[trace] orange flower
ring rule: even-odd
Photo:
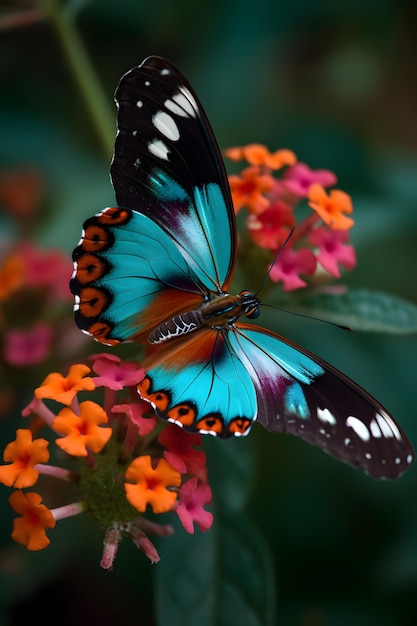
[[[45,505],[41,504],[42,500],[41,496],[34,492],[25,493],[21,491],[14,491],[9,498],[9,502],[12,508],[23,516],[14,520],[13,527],[12,538],[17,542],[27,547],[27,549],[35,551],[40,550],[48,546],[50,542],[46,535],[46,529],[55,527],[56,522],[51,511]]]
[[[297,157],[291,150],[285,149],[276,150],[273,154],[262,144],[250,144],[246,146],[230,148],[225,151],[225,155],[232,160],[238,161],[244,159],[251,165],[261,166],[265,166],[271,169],[276,170],[280,169],[284,166],[289,165],[289,166],[294,165],[297,161]]]
[[[267,174],[260,174],[259,168],[255,166],[251,166],[242,171],[242,176],[233,175],[229,177],[229,182],[236,214],[245,205],[250,212],[258,215],[268,208],[270,201],[261,194],[272,191],[274,185],[274,181],[273,177]]]
[[[328,226],[334,230],[347,230],[354,225],[354,220],[343,213],[353,213],[353,208],[351,198],[347,193],[339,190],[331,190],[328,196],[322,185],[313,182],[308,191],[308,195],[309,205],[322,219]]]
[[[71,366],[67,378],[55,372],[48,375],[39,388],[35,389],[35,398],[40,399],[47,398],[52,399],[63,404],[70,405],[77,393],[82,390],[88,391],[92,391],[97,387],[91,377],[82,378],[91,370],[87,365],[81,364],[75,364]]]
[[[33,467],[38,463],[46,463],[49,459],[49,453],[47,449],[48,441],[42,438],[32,441],[32,432],[28,429],[18,429],[16,433],[16,439],[6,446],[3,457],[5,462],[13,462],[9,465],[0,467],[0,482],[10,487],[13,486],[20,489],[32,486],[36,483],[40,472]]]
[[[145,512],[147,504],[150,504],[155,513],[164,513],[172,508],[177,498],[177,493],[168,489],[168,487],[179,487],[181,483],[181,474],[175,469],[164,459],[160,459],[153,469],[151,456],[147,455],[136,458],[127,469],[125,487],[127,500],[140,512]]]
[[[87,447],[94,453],[100,452],[109,440],[112,434],[112,428],[103,428],[99,425],[108,422],[107,415],[103,408],[94,402],[90,401],[85,401],[80,404],[80,415],[76,415],[70,408],[66,408],[62,409],[52,422],[53,429],[64,436],[56,440],[56,444],[67,453],[74,456],[88,456]]]
[[[21,259],[16,255],[11,255],[5,259],[0,269],[0,301],[4,301],[8,296],[22,286],[24,282],[24,265]]]

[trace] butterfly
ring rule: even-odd
[[[152,55],[122,77],[114,97],[118,108],[118,127],[110,173],[118,206],[106,209],[85,221],[80,242],[73,252],[74,270],[70,286],[75,298],[75,321],[81,330],[110,347],[125,341],[148,341],[154,348],[145,362],[146,376],[138,386],[138,394],[152,405],[157,415],[190,431],[222,437],[247,435],[255,419],[271,431],[294,434],[376,478],[397,478],[414,460],[414,450],[400,426],[374,398],[332,366],[282,336],[249,322],[238,321],[242,316],[252,320],[259,315],[261,303],[252,291],[229,294],[236,260],[237,235],[234,210],[224,164],[209,121],[191,85],[175,67],[163,59]]]

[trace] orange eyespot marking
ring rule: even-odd
[[[198,431],[209,431],[218,435],[222,433],[224,428],[224,424],[222,418],[216,415],[207,415],[201,419],[197,422],[196,427]]]
[[[128,222],[132,214],[129,211],[115,207],[113,207],[105,210],[98,216],[97,221],[102,224],[122,225]]]
[[[117,339],[113,339],[108,337],[109,333],[113,330],[111,325],[107,323],[103,322],[96,322],[88,327],[87,331],[93,336],[96,340],[111,346],[117,345],[121,342]]]
[[[251,427],[252,422],[249,419],[242,417],[232,419],[228,426],[228,431],[232,434],[238,433],[244,435]]]
[[[107,273],[108,269],[107,263],[102,259],[92,254],[86,254],[77,259],[77,267],[76,278],[80,284],[87,284],[100,278]]]
[[[141,397],[146,400],[150,402],[155,408],[162,412],[165,412],[170,403],[170,399],[169,394],[163,391],[150,392],[151,388],[151,380],[149,377],[145,377],[137,386],[137,390]]]
[[[91,287],[86,287],[81,290],[80,295],[79,310],[82,315],[87,318],[94,317],[102,313],[109,304],[110,300],[109,295],[104,291],[100,289]]]
[[[155,407],[157,409],[162,412],[166,411],[170,401],[169,395],[161,390],[157,392],[153,393],[148,396],[149,399]]]
[[[108,247],[111,243],[111,239],[107,229],[101,226],[94,223],[90,223],[85,229],[85,232],[83,240],[80,245],[83,251],[90,253],[94,253],[102,250]]]
[[[194,423],[196,415],[196,410],[192,405],[185,403],[176,405],[167,412],[167,418],[179,422],[184,426],[190,426]]]

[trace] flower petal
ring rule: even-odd
[[[141,512],[145,512],[147,504],[150,504],[155,513],[162,513],[170,510],[173,506],[177,498],[177,493],[169,489],[171,487],[178,487],[181,483],[181,474],[169,464],[164,458],[157,461],[155,468],[152,465],[152,460],[150,456],[146,455],[137,458],[131,463],[126,472],[126,481],[125,486],[126,496],[128,500],[135,508]]]

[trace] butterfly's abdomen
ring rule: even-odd
[[[204,323],[202,316],[201,311],[197,309],[183,313],[165,321],[153,330],[148,337],[148,341],[152,344],[158,344],[177,337],[188,334],[202,327]]]

